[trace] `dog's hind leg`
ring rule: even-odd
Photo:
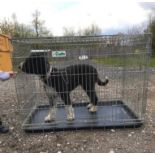
[[[95,85],[94,87],[92,86],[93,87],[88,86],[87,90],[85,87],[84,90],[85,90],[87,94],[90,99],[91,102],[89,103],[87,107],[87,108],[90,110],[88,111],[93,113],[97,111],[97,106],[96,106],[98,102],[98,100],[95,90]]]
[[[87,108],[90,110],[88,111],[93,113],[97,112],[97,105],[93,103],[96,103],[97,99],[96,95],[93,100],[91,96],[90,99],[91,97],[91,102],[92,103],[88,104]],[[93,94],[93,93],[92,92],[92,94]],[[96,100],[96,101],[95,102],[95,100]]]
[[[88,106],[89,112],[92,112],[93,113],[97,111],[97,104],[98,100],[95,90],[91,90],[87,93],[91,101],[91,102]],[[90,106],[89,107],[89,105],[90,105]]]

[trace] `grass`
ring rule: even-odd
[[[130,57],[123,59],[123,56],[122,58],[120,57],[113,57],[115,56],[111,57],[97,58],[92,58],[92,62],[93,61],[96,63],[103,64],[111,66],[121,66],[125,65],[130,66],[137,66],[141,65],[141,66],[145,65],[145,61],[143,60],[146,60],[141,58],[135,57]],[[152,67],[155,67],[155,56],[152,56],[150,60],[150,65],[148,66]]]
[[[155,67],[155,56],[153,56],[152,58],[151,56],[150,67]]]

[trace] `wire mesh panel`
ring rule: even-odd
[[[58,130],[84,128],[93,128],[135,126],[140,126],[143,120],[143,115],[145,111],[147,93],[148,67],[150,56],[150,46],[151,38],[149,34],[142,34],[140,35],[123,35],[101,36],[84,36],[41,38],[31,38],[13,39],[14,50],[13,54],[14,70],[19,70],[15,83],[16,87],[19,104],[19,108],[22,110],[23,127],[26,131],[43,130]]]

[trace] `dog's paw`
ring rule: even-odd
[[[67,116],[67,120],[69,121],[73,121],[75,118],[74,114],[70,114],[68,115]]]
[[[97,112],[97,106],[94,106],[94,105],[90,107],[89,112],[93,113]]]
[[[87,106],[88,110],[89,109],[94,105],[91,103],[89,103]]]
[[[45,118],[44,121],[46,123],[51,122],[52,121],[51,116],[49,113]]]
[[[45,123],[49,123],[55,120],[55,117],[50,114],[49,114],[45,117],[44,121]]]
[[[109,80],[108,76],[106,76],[105,79],[108,80]]]
[[[72,106],[68,106],[70,107],[67,107],[67,120],[69,121],[73,121],[75,118],[74,110]]]

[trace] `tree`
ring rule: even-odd
[[[76,34],[73,28],[71,26],[70,28],[64,27],[63,30],[63,35],[66,36],[75,36]]]
[[[83,35],[87,36],[96,35],[101,35],[102,33],[101,29],[95,24],[91,24],[93,25],[89,25],[91,26],[87,28],[83,30],[82,36]]]
[[[17,36],[15,37],[20,36],[20,31],[19,33],[20,25],[17,20],[16,14],[12,14],[12,19],[13,23],[12,21],[13,28],[13,32],[14,36]]]
[[[34,33],[32,28],[31,27],[31,26],[24,24],[19,23],[15,14],[12,15],[12,20],[7,19],[5,18],[1,21],[0,22],[0,33],[6,34],[11,36],[14,37],[30,37],[34,36]]]
[[[145,32],[147,28],[147,24],[145,23],[141,23],[143,24],[135,25],[134,25],[127,30],[127,34],[132,35],[136,35],[141,34]]]
[[[152,34],[152,50],[154,57],[155,55],[155,19],[154,19],[151,24],[150,27],[150,31]]]
[[[66,27],[63,28],[63,35],[66,36],[76,36],[74,35],[81,36],[92,36],[90,35],[94,36],[97,35],[101,35],[102,33],[101,29],[95,24],[93,24],[88,27],[84,29],[79,28],[77,32],[75,32],[75,30],[71,27],[68,28]]]
[[[152,53],[154,57],[155,55],[155,11],[153,10],[149,16],[149,25],[147,29],[147,32],[150,32],[152,35]]]
[[[0,33],[1,33],[12,36],[13,37],[31,37],[38,36],[36,37],[43,36],[47,36],[52,35],[44,26],[44,21],[40,20],[40,14],[37,10],[34,15],[33,22],[33,27],[32,25],[28,25],[21,23],[19,23],[17,19],[16,14],[12,14],[12,16],[11,20],[9,19],[4,18],[4,19],[0,21]]]
[[[9,19],[4,18],[0,23],[0,32],[4,34],[11,35],[12,37],[13,31],[13,25],[10,21]]]
[[[33,20],[32,21],[32,25],[34,29],[35,33],[37,37],[44,36],[53,35],[51,34],[50,33],[44,25],[45,23],[45,21],[40,19],[40,17],[41,13],[37,10],[32,14]]]

